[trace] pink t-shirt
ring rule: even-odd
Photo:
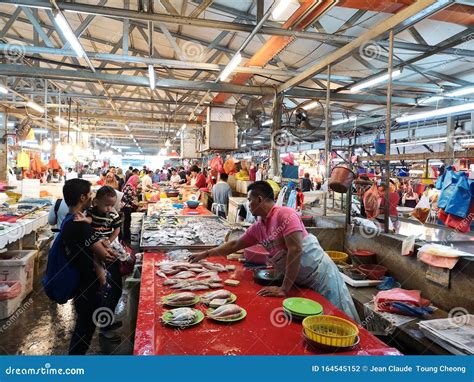
[[[294,209],[286,207],[273,207],[272,209],[265,219],[266,220],[260,219],[258,221],[248,228],[244,235],[240,239],[248,246],[252,246],[258,244],[262,244],[272,256],[283,250],[287,250],[285,243],[284,238],[292,233],[299,231],[302,232],[303,238],[307,236],[308,234],[299,216]]]

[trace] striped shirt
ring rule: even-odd
[[[98,211],[98,207],[94,207],[88,210],[87,215],[92,218],[91,226],[97,235],[102,239],[107,239],[113,234],[114,230],[121,227],[121,218],[119,214],[114,211],[104,214]]]

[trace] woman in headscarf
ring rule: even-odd
[[[114,174],[111,172],[107,173],[104,185],[112,187],[115,190],[119,190],[119,183],[116,178],[115,174]]]
[[[124,217],[123,236],[123,240],[129,242],[130,240],[130,236],[131,214],[138,209],[138,196],[140,191],[138,190],[140,183],[140,179],[138,175],[132,175],[127,182],[122,190],[123,194],[122,200],[123,204],[122,210]]]

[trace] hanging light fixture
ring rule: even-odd
[[[39,105],[35,102],[30,100],[30,101],[27,102],[26,106],[42,114],[46,111],[45,110],[42,106]]]
[[[151,91],[152,90],[154,90],[156,86],[156,80],[155,73],[153,65],[148,65],[148,74],[150,86]]]
[[[80,58],[85,56],[85,52],[81,44],[76,36],[72,30],[69,24],[64,16],[60,10],[58,10],[55,16],[55,20],[61,31],[66,39],[69,43],[76,54]]]
[[[5,94],[9,93],[8,92],[8,90],[5,86],[1,85],[0,86],[0,93]]]
[[[351,92],[356,92],[363,89],[370,88],[371,88],[380,83],[387,81],[389,79],[389,75],[390,74],[386,73],[382,75],[381,75],[369,80],[353,86],[350,89]],[[401,75],[401,69],[397,69],[392,72],[392,79]]]

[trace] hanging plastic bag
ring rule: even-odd
[[[438,202],[438,208],[442,208],[445,209],[455,189],[457,182],[459,178],[459,174],[457,174],[449,167],[443,182],[442,190]]]
[[[445,211],[447,214],[454,215],[461,218],[465,218],[467,216],[469,208],[471,203],[471,199],[473,196],[471,192],[468,178],[466,173],[460,173],[459,178],[451,197],[448,202],[446,206]]]
[[[288,189],[285,185],[281,190],[279,194],[276,202],[276,206],[283,206],[283,203]]]
[[[368,219],[372,219],[376,218],[379,214],[379,210],[381,201],[376,184],[374,183],[370,189],[364,193],[363,200],[365,211]]]
[[[30,157],[26,152],[22,151],[17,155],[17,167],[24,168],[29,168],[30,166]]]
[[[224,171],[229,175],[235,174],[237,172],[236,169],[236,165],[234,159],[231,157],[225,161],[224,166]]]
[[[470,208],[466,217],[462,218],[458,217],[454,215],[448,215],[444,221],[447,226],[456,230],[462,233],[466,233],[470,231],[470,227],[474,218],[474,197],[471,200]]]
[[[415,208],[410,214],[418,220],[423,224],[425,223],[429,215],[430,211],[430,204],[429,199],[426,195],[422,195],[421,199],[420,200],[415,207]]]

